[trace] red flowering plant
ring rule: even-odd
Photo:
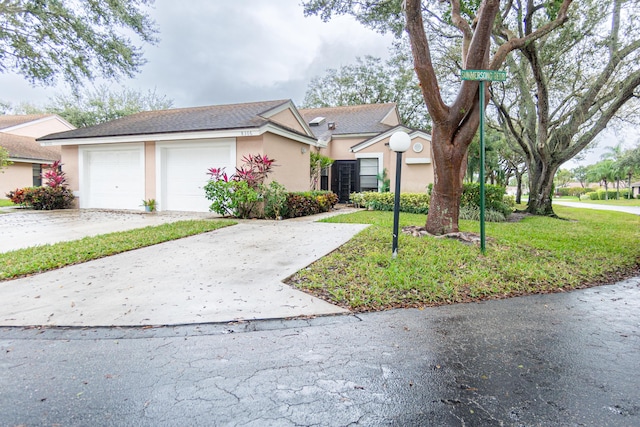
[[[207,173],[210,177],[209,181],[204,188],[207,199],[212,201],[210,210],[225,216],[229,215],[244,218],[248,218],[256,214],[258,205],[264,199],[264,182],[271,171],[275,161],[266,155],[251,155],[243,156],[243,164],[230,178],[226,173],[224,168],[210,168]]]
[[[74,200],[74,196],[67,186],[65,173],[61,169],[62,164],[57,160],[41,175],[44,181],[44,185],[39,187],[27,187],[9,192],[7,195],[15,204],[19,204],[24,207],[30,207],[37,210],[48,210],[69,208]]]
[[[66,174],[61,169],[62,165],[60,161],[55,161],[49,169],[48,169],[41,175],[44,180],[46,180],[45,185],[49,187],[57,187],[62,186],[66,184]]]

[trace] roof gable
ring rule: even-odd
[[[394,133],[398,131],[402,131],[407,133],[412,140],[419,137],[430,142],[431,140],[431,135],[419,130],[415,130],[402,125],[398,125],[388,130],[373,137],[363,141],[351,147],[350,151],[355,153],[364,149],[385,139],[389,137]]]
[[[44,136],[51,133],[75,129],[75,127],[61,117],[55,114],[34,114],[30,115],[8,115],[0,116],[0,131],[5,133],[36,138]]]
[[[45,114],[33,114],[29,115],[0,115],[0,130],[5,131],[5,129],[10,128],[21,125],[50,116],[51,115]]]

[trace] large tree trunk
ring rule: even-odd
[[[553,178],[559,166],[560,165],[547,165],[542,161],[536,159],[535,163],[529,165],[529,200],[527,208],[527,212],[536,215],[556,216],[553,210],[552,203]]]
[[[518,204],[521,204],[522,192],[522,176],[523,174],[516,170],[515,173],[517,181],[517,186],[515,202]]]
[[[459,144],[453,145],[453,131],[440,124],[434,124],[432,135],[433,144],[432,145],[435,182],[433,188],[425,229],[432,234],[440,235],[459,231],[458,223],[460,202],[466,163],[466,147]]]

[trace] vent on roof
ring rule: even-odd
[[[336,125],[335,122],[328,122],[328,129],[330,130],[334,130],[336,129]]]
[[[325,117],[317,117],[315,118],[309,122],[309,125],[312,126],[318,126],[323,122],[325,121]]]

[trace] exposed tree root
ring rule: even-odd
[[[442,235],[434,235],[429,233],[424,227],[416,226],[407,226],[402,228],[402,232],[405,234],[411,235],[415,237],[421,237],[428,236],[436,238],[448,238],[455,239],[463,243],[468,244],[480,244],[480,237],[478,234],[469,232],[457,232],[449,233]]]

